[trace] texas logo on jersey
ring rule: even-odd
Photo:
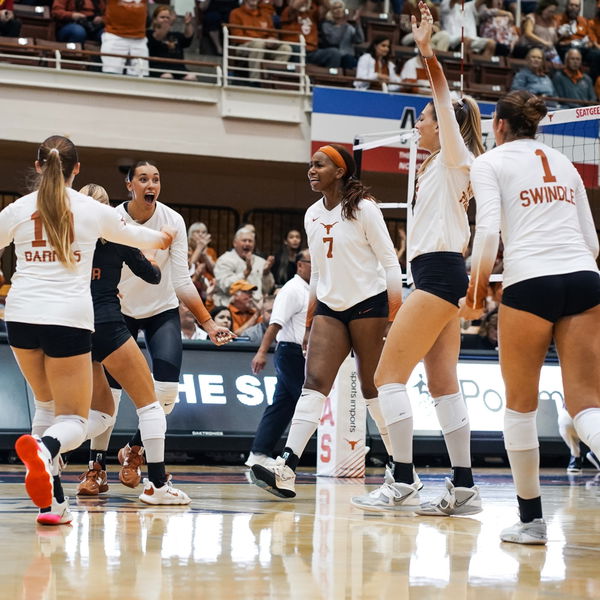
[[[331,231],[331,229],[339,222],[335,222],[332,224],[327,224],[321,223],[321,225],[325,228],[327,236],[328,235],[329,235]]]

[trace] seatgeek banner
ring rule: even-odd
[[[392,136],[394,131],[409,130],[413,128],[423,108],[431,101],[430,97],[411,94],[397,94],[341,88],[315,87],[313,91],[313,105],[311,129],[311,151],[313,152],[321,146],[330,143],[342,144],[351,152],[354,140],[358,136],[382,132],[381,139]],[[371,172],[408,173],[409,141],[400,142],[366,151],[362,155],[362,170]],[[479,105],[483,116],[491,117],[495,104],[481,101]],[[378,138],[369,136],[366,140],[370,141]]]

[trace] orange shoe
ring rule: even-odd
[[[123,485],[132,488],[137,487],[141,481],[141,471],[140,467],[144,464],[144,448],[141,446],[131,446],[127,445],[119,451],[118,456],[119,461],[122,465],[119,475],[119,479]]]
[[[15,447],[17,454],[26,467],[25,485],[28,494],[36,506],[43,508],[51,506],[53,498],[53,489],[52,458],[50,453],[39,437],[26,434],[21,436],[16,442]]]
[[[78,486],[77,491],[77,496],[96,496],[100,493],[108,492],[109,487],[107,483],[107,474],[105,470],[102,470],[101,466],[98,462],[90,461],[89,466],[89,470],[85,473],[81,474],[79,478],[81,482]]]

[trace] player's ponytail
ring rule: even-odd
[[[73,219],[68,198],[65,181],[70,178],[78,161],[76,148],[70,140],[61,136],[52,136],[44,141],[39,147],[37,157],[38,164],[41,171],[37,197],[37,210],[48,242],[55,252],[59,261],[68,268],[73,268],[77,262],[72,250],[73,234]]]
[[[342,218],[350,220],[356,218],[356,211],[361,200],[365,199],[369,200],[376,201],[375,197],[370,193],[369,188],[362,183],[356,176],[356,165],[354,160],[350,153],[341,145],[337,144],[328,144],[339,153],[344,161],[347,170],[342,178],[342,195],[341,206]]]
[[[526,138],[534,138],[536,134],[539,122],[545,117],[548,111],[543,99],[525,90],[517,90],[504,95],[499,100],[496,106],[495,119],[503,119],[508,123],[513,139]]]

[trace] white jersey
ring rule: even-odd
[[[309,284],[297,274],[284,285],[278,293],[274,302],[271,317],[269,323],[278,325],[282,328],[277,334],[276,338],[277,342],[289,342],[301,345],[303,341],[304,336],[309,297]]]
[[[128,267],[124,265],[118,291],[121,295],[121,309],[124,314],[133,318],[140,319],[155,315],[170,309],[177,308],[179,304],[176,292],[180,287],[186,289],[193,285],[190,277],[188,265],[188,256],[187,233],[184,221],[180,214],[157,200],[154,213],[150,219],[143,223],[144,227],[159,231],[164,224],[177,230],[177,234],[169,249],[157,251],[154,259],[157,263],[161,271],[161,282],[157,285],[149,284],[133,274]],[[126,202],[116,208],[128,223],[135,222],[126,210]]]
[[[6,303],[5,320],[12,322],[59,325],[94,330],[94,317],[90,286],[92,262],[97,240],[101,237],[113,242],[144,248],[156,247],[163,237],[156,232],[143,227],[127,225],[116,210],[100,203],[67,187],[73,222],[73,238],[72,249],[77,261],[75,269],[68,269],[57,258],[45,235],[41,219],[37,216],[37,192],[24,196],[6,207],[0,214],[0,249],[14,240],[17,259],[17,265]]]
[[[413,213],[407,241],[408,259],[410,261],[422,254],[442,251],[464,253],[468,245],[470,230],[466,212],[470,195],[469,184],[469,172],[473,156],[465,144],[455,117],[448,87],[441,67],[436,57],[423,59],[429,76],[439,129],[440,151],[426,167],[425,171],[418,177]]]
[[[343,311],[366,299],[376,295],[386,290],[386,274],[384,270],[391,267],[399,269],[399,263],[381,211],[375,202],[368,200],[361,200],[356,211],[356,218],[348,220],[342,217],[341,203],[331,210],[327,210],[322,198],[307,209],[304,225],[307,235],[312,264],[311,282],[317,279],[316,298],[334,311]]]
[[[477,224],[472,263],[472,283],[468,300],[470,306],[481,307],[487,288],[487,281],[496,256],[500,230],[504,246],[504,266],[503,287],[531,278],[580,271],[598,271],[595,259],[599,250],[598,238],[582,179],[570,160],[558,151],[534,139],[521,139],[503,144],[476,158],[471,170],[471,177],[477,205]]]

